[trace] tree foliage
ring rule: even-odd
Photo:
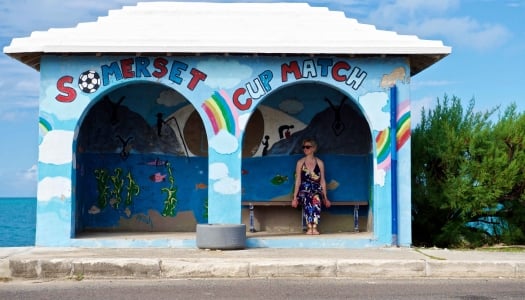
[[[423,109],[421,123],[412,131],[412,166],[413,236],[414,244],[430,246],[452,247],[478,246],[483,244],[504,243],[523,243],[525,239],[525,116],[516,112],[516,106],[512,104],[494,124],[491,120],[498,108],[485,112],[475,112],[474,107],[474,100],[469,101],[468,106],[464,110],[458,97],[447,98],[446,94],[433,110],[427,112]]]

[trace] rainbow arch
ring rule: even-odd
[[[213,129],[215,135],[221,130],[225,130],[231,134],[237,136],[238,134],[238,130],[236,122],[237,118],[236,110],[228,103],[232,103],[231,102],[228,96],[224,91],[214,92],[211,97],[204,101],[202,107],[209,119]]]
[[[399,104],[398,113],[396,139],[397,150],[401,149],[409,139],[411,135],[411,117],[409,105],[409,100],[406,100]]]
[[[46,135],[48,132],[52,130],[52,126],[51,125],[47,120],[42,117],[39,117],[39,128],[41,132],[42,136]]]
[[[390,165],[390,128],[386,128],[385,130],[379,132],[376,138],[377,159],[378,169],[387,170]]]

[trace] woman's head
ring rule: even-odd
[[[306,150],[310,150],[315,152],[315,151],[317,148],[317,144],[314,139],[308,138],[306,139],[304,139],[302,143],[302,147],[303,151]]]

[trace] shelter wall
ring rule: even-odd
[[[289,194],[293,166],[301,138],[314,135],[322,147],[334,146],[319,155],[327,161],[327,177],[343,184],[329,192],[333,201],[357,199],[369,201],[370,212],[374,217],[372,232],[379,243],[389,244],[392,238],[392,219],[398,221],[400,243],[410,245],[410,151],[409,66],[404,58],[382,58],[354,59],[335,57],[211,56],[157,57],[152,56],[86,57],[45,56],[42,61],[41,83],[39,174],[37,224],[37,245],[73,245],[76,232],[90,229],[149,230],[177,229],[186,230],[196,223],[242,223],[242,200],[271,200]],[[354,127],[343,127],[343,132],[324,121],[319,122],[327,127],[308,132],[309,126],[326,113],[334,118],[343,98],[355,117],[343,118]],[[335,138],[357,126],[354,118],[367,126],[360,134],[366,147],[340,150],[339,145],[356,146],[361,140]],[[94,86],[87,86],[89,71],[100,79]],[[292,124],[294,129],[283,138],[279,127]],[[392,156],[399,162],[398,172],[394,176],[391,168]],[[399,188],[391,189],[392,176],[398,177]],[[392,192],[399,199],[396,209],[392,210]],[[397,99],[393,101],[389,89],[396,85]],[[391,110],[398,112],[396,122],[390,123]],[[96,179],[101,170],[105,170],[107,179]],[[179,121],[177,126],[168,120],[172,117]],[[391,211],[397,211],[402,218],[393,217]],[[324,140],[331,133],[336,141]],[[259,112],[262,122],[254,120]],[[118,110],[112,111],[123,97]],[[164,137],[177,141],[170,144]],[[156,161],[171,163],[157,165]],[[361,175],[348,180],[355,173]],[[127,109],[124,117],[122,107]]]

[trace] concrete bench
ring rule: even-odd
[[[243,200],[242,205],[249,208],[250,232],[255,232],[254,220],[255,214],[255,206],[291,206],[291,201],[257,201]],[[368,206],[368,201],[331,201],[331,206],[354,206],[354,231],[357,232],[359,231],[359,214],[358,214],[360,206]],[[305,228],[303,214],[301,216],[303,227],[303,231]]]

